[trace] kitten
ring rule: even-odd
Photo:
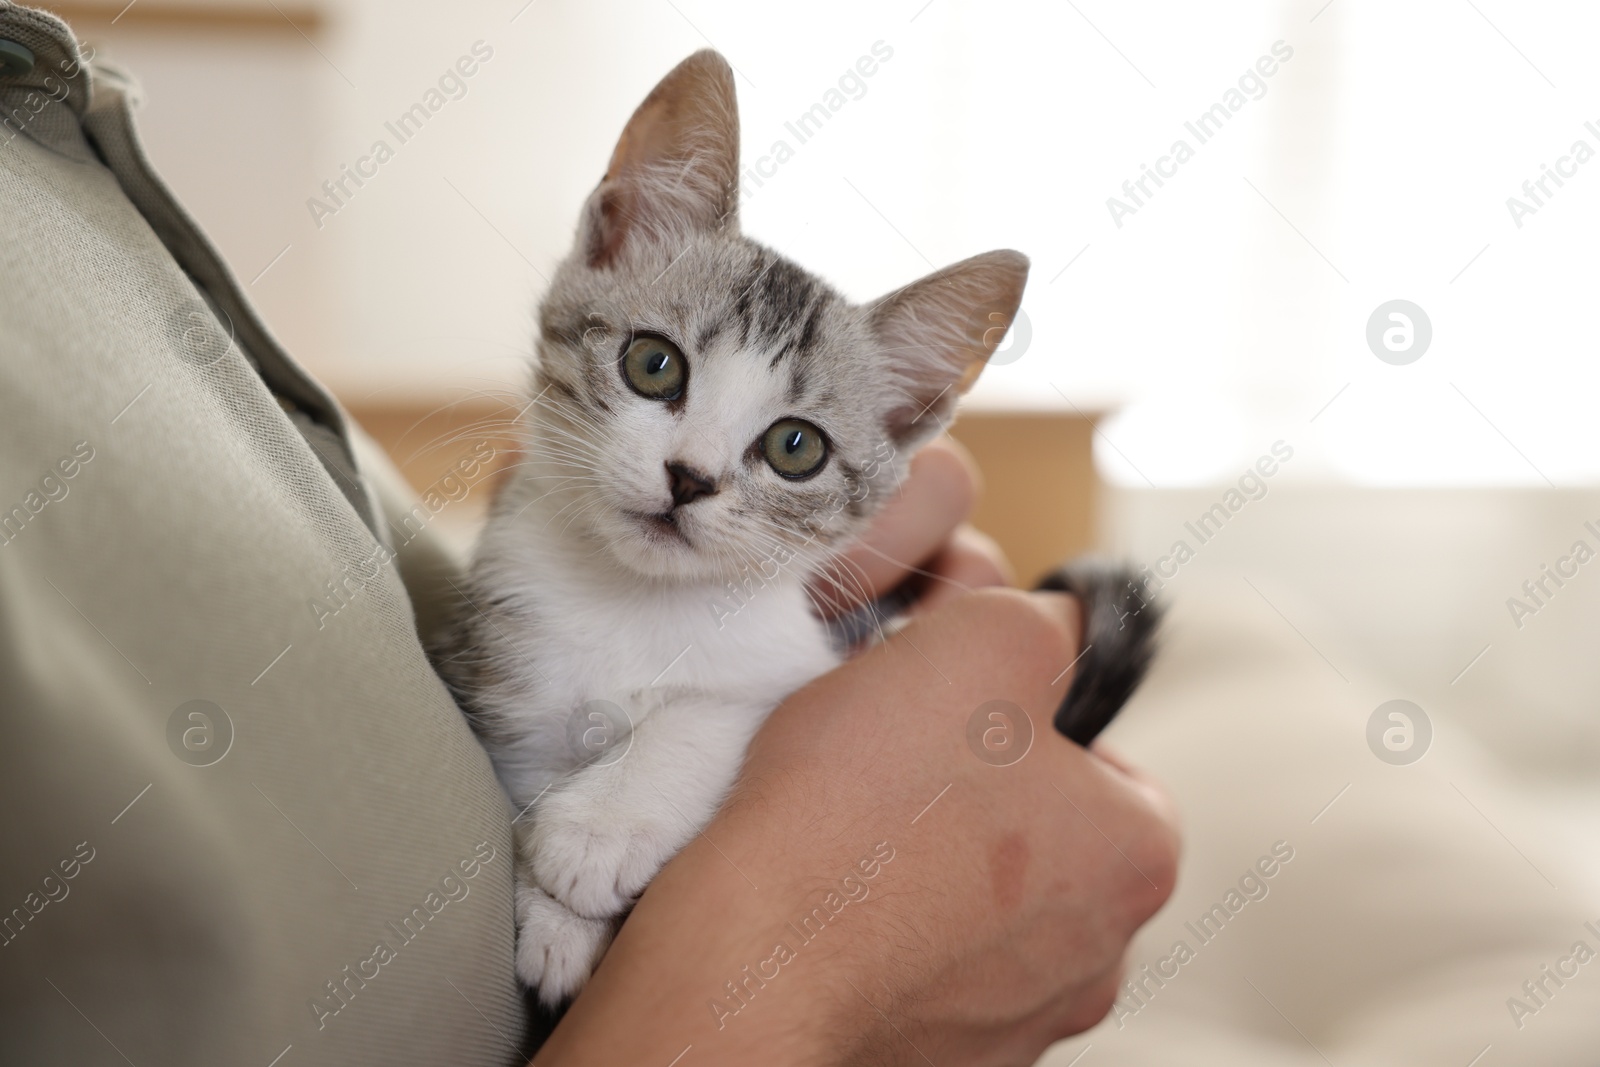
[[[519,460],[497,496],[477,550],[462,619],[440,661],[517,808],[517,974],[552,1006],[580,990],[628,908],[658,870],[708,822],[732,785],[751,737],[777,703],[842,660],[842,651],[807,595],[807,580],[861,533],[899,483],[916,448],[938,434],[1014,318],[1027,277],[1028,261],[1013,250],[986,253],[945,268],[867,305],[852,304],[816,277],[740,233],[737,217],[739,137],[732,71],[717,53],[702,50],[670,72],[632,115],[540,307],[538,356]]]

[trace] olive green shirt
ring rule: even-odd
[[[352,434],[335,402],[278,348],[207,241],[152,174],[132,131],[129,82],[111,70],[81,66],[73,35],[53,16],[0,3],[0,484],[0,1062],[94,1064],[508,1064],[526,1061],[534,1017],[514,976],[510,812],[487,759],[424,654],[418,628],[435,624],[455,564],[413,519],[398,476]]]

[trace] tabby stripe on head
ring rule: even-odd
[[[777,260],[762,280],[760,328],[764,340],[774,344],[790,335],[798,326],[816,297],[816,284],[806,273],[793,264],[783,260]]]
[[[557,319],[547,315],[542,318],[539,324],[540,333],[547,339],[580,351],[585,347],[583,340],[583,325],[581,321],[570,318]]]
[[[707,350],[715,339],[721,332],[725,325],[724,321],[719,319],[703,326],[696,340],[696,353],[703,353]]]
[[[817,324],[820,317],[829,305],[828,294],[822,293],[810,302],[804,325],[799,331],[797,335],[791,336],[773,357],[769,364],[769,369],[775,368],[790,352],[797,352],[800,357],[808,355],[817,342]]]
[[[602,360],[585,359],[580,363],[588,400],[608,413],[612,410],[604,398],[607,388],[609,375],[616,373],[615,364]]]
[[[788,394],[788,403],[797,405],[804,394],[808,381],[805,361],[797,360],[791,365],[790,384]],[[775,357],[772,366],[776,364],[779,357]]]
[[[584,398],[569,384],[553,377],[546,373],[541,373],[539,380],[536,382],[544,393],[552,394],[556,398],[560,398],[580,407],[584,404]],[[595,402],[608,412],[611,410],[597,397]]]
[[[755,287],[777,260],[768,256],[765,250],[758,246],[750,275],[743,282],[734,309],[740,323],[740,341],[741,347],[748,345],[753,324],[751,311],[753,300],[752,294]]]

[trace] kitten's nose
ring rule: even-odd
[[[666,468],[670,491],[675,507],[685,505],[701,497],[715,495],[717,488],[714,482],[708,477],[681,463],[675,462],[666,462]]]

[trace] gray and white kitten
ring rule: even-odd
[[[523,447],[479,542],[462,620],[440,660],[517,808],[517,972],[551,1006],[580,990],[631,904],[662,866],[706,825],[730,789],[753,734],[780,701],[842,660],[807,591],[808,580],[856,538],[897,487],[916,448],[937,434],[1010,325],[1027,279],[1028,261],[1015,251],[995,251],[954,264],[865,306],[851,303],[822,281],[740,233],[737,215],[739,136],[732,70],[717,53],[702,50],[671,71],[634,112],[541,306],[533,398],[519,427]]]

